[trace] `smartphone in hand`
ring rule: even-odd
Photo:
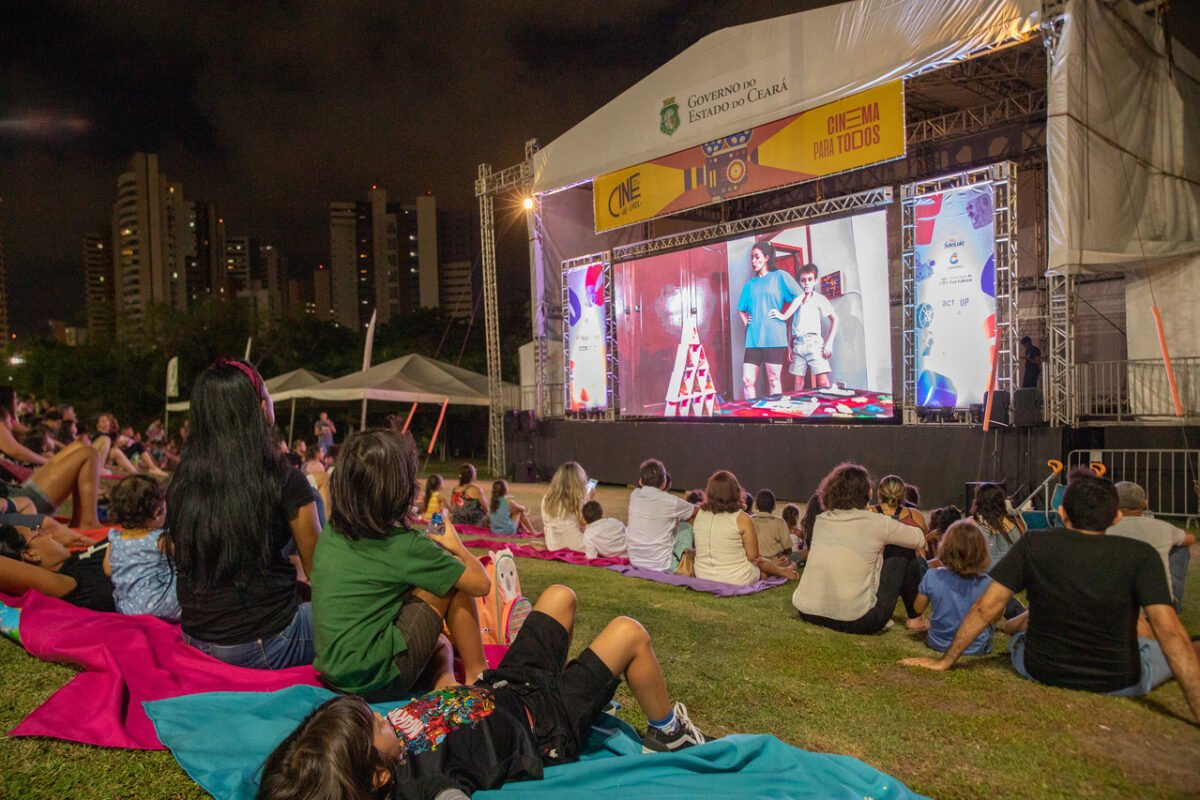
[[[586,493],[589,497],[598,486],[598,480],[590,478],[586,486]]]

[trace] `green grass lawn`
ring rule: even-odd
[[[966,660],[946,675],[898,667],[898,659],[929,652],[899,625],[877,636],[855,638],[797,622],[789,600],[794,584],[747,597],[721,599],[673,587],[621,577],[605,570],[521,559],[519,563],[524,593],[534,597],[551,582],[574,587],[581,601],[575,648],[580,649],[612,617],[623,613],[641,620],[651,633],[674,697],[687,703],[693,720],[708,734],[771,733],[800,748],[852,755],[899,778],[915,791],[937,798],[1016,797],[1063,798],[1200,796],[1200,733],[1176,684],[1168,684],[1144,699],[1117,699],[1043,687],[1017,677],[1007,664],[1006,636],[997,636],[998,655]],[[116,751],[49,740],[3,738],[0,742],[0,798],[205,797],[166,752]],[[36,661],[14,644],[0,641],[0,725],[9,730],[72,676],[72,668]],[[1200,633],[1200,582],[1194,565],[1183,619],[1189,630]],[[645,725],[631,694],[621,688],[622,716],[636,726]],[[622,517],[620,490],[609,489],[603,502]],[[517,487],[521,502],[535,500],[530,487]]]

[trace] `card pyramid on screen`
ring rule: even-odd
[[[688,318],[683,325],[673,371],[667,389],[664,417],[712,416],[718,408],[717,393],[704,347],[700,340],[694,319]]]

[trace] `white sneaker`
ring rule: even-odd
[[[653,726],[649,726],[643,739],[643,753],[656,752],[673,752],[693,746],[704,743],[708,740],[695,726],[690,720],[686,707],[682,702],[676,702],[673,707],[677,726],[673,733],[667,734]]]

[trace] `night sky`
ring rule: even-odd
[[[0,30],[0,180],[11,323],[21,336],[45,332],[46,318],[73,319],[83,306],[82,239],[108,224],[118,176],[136,149],[160,153],[160,167],[192,199],[218,203],[230,235],[253,235],[282,247],[297,275],[328,259],[328,202],[362,199],[372,183],[404,203],[429,190],[444,208],[471,208],[477,164],[508,167],[521,161],[526,138],[547,143],[707,33],[724,27],[828,4],[827,0],[800,2],[648,0],[633,2],[352,2],[51,2],[9,3]],[[501,264],[524,273],[527,264]]]

